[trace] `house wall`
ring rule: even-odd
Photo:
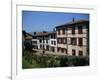
[[[54,52],[57,52],[57,39],[49,39],[49,47],[50,45],[49,50],[52,51],[52,47],[54,47]],[[54,43],[55,40],[55,45]],[[53,41],[53,45],[52,43]]]
[[[68,55],[72,56],[72,50],[75,50],[76,52],[75,56],[79,56],[79,51],[82,51],[83,52],[83,56],[86,56],[87,54],[87,47],[85,46],[80,47],[80,46],[68,45],[67,49],[68,51]]]
[[[57,47],[66,48],[67,48],[67,44],[59,44],[58,42]]]
[[[69,26],[64,30],[66,30],[64,35],[63,33],[62,35],[62,29],[64,28],[60,27],[58,28],[57,31],[57,38],[67,38],[67,43],[65,44],[59,43],[61,44],[57,43],[57,47],[63,48],[68,50],[67,51],[68,55],[72,55],[72,50],[75,50],[76,53],[75,56],[79,56],[79,51],[82,51],[84,57],[85,56],[87,55],[87,49],[88,41],[87,43],[88,39],[87,41],[88,37],[88,30],[86,24],[79,24],[81,25]],[[76,45],[72,45],[71,42],[71,38],[76,38]],[[81,46],[77,45],[79,44],[79,38],[80,38],[84,39],[82,40],[83,42],[82,41],[83,45]],[[81,26],[82,28],[82,34],[79,34],[79,33],[78,29],[79,31],[78,26]],[[75,30],[74,28],[75,31],[75,34],[72,34],[72,30],[74,26]],[[60,30],[60,36],[58,33]],[[59,31],[58,32],[58,30],[59,30]],[[60,50],[60,52],[61,52],[61,51]],[[65,53],[65,52],[64,51],[64,53]]]
[[[40,48],[40,44],[38,39],[32,39],[32,46],[36,46],[38,50]]]

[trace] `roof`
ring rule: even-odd
[[[35,34],[38,36],[44,36],[48,35],[48,32],[39,32]]]
[[[34,32],[30,34],[35,37],[36,36],[47,36],[51,34],[55,34],[56,32],[55,31],[49,32],[45,32],[47,31],[43,32],[36,32],[34,35]]]
[[[48,34],[48,32],[37,32],[34,34],[33,32],[32,36],[47,36]]]
[[[56,34],[56,31],[51,31],[53,32],[49,32],[48,34]]]
[[[25,39],[32,39],[32,35],[26,32],[27,31],[22,31],[22,33]]]
[[[26,39],[29,40],[27,39],[32,39],[32,37],[31,36],[28,36],[24,38]]]
[[[55,27],[57,28],[64,27],[64,26],[68,26],[72,25],[85,23],[89,23],[89,21],[87,20],[75,20],[77,21],[72,21],[65,24],[63,24]]]

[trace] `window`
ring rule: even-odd
[[[53,34],[51,34],[51,38],[54,38]]]
[[[54,33],[55,34],[51,34],[51,38],[55,38],[54,39],[56,38],[56,34]]]
[[[54,40],[56,38],[56,34],[54,34],[53,36]]]
[[[51,41],[51,44],[53,44],[53,41]]]
[[[62,29],[62,34],[65,34],[65,28]]]
[[[65,49],[66,55],[67,53],[67,49]]]
[[[40,48],[42,48],[42,45],[40,45]]]
[[[79,51],[79,56],[83,56],[83,51]]]
[[[59,39],[57,37],[57,43],[59,43]]]
[[[60,43],[67,44],[67,38],[62,38],[61,40],[62,42]]]
[[[42,40],[40,38],[40,43],[42,43]]]
[[[48,43],[48,40],[46,40],[46,43]]]
[[[82,46],[83,44],[83,39],[81,38],[80,37],[78,42],[79,44],[77,45]]]
[[[75,56],[76,54],[75,50],[73,48],[72,50],[72,55]]]
[[[72,45],[76,45],[77,41],[77,39],[75,38],[71,38],[71,43]]]
[[[60,52],[60,47],[59,48],[58,46],[57,51]]]
[[[78,33],[81,34],[82,34],[82,26],[79,26],[78,29]]]
[[[58,29],[58,35],[60,35],[60,29]]]
[[[75,34],[75,27],[73,27],[72,30],[72,34]]]
[[[67,38],[57,38],[57,44],[58,43],[67,44]],[[54,45],[57,45],[55,44],[56,42],[55,42]]]
[[[47,44],[46,48],[49,52],[49,46]]]
[[[60,39],[61,43],[63,43],[63,38]]]
[[[64,48],[61,48],[61,52],[64,53]]]
[[[61,43],[61,39],[59,37],[57,40],[58,43]]]
[[[65,44],[67,44],[67,38],[65,38],[64,41]]]
[[[55,51],[54,47],[51,47],[52,52],[54,52]]]
[[[56,45],[56,41],[54,41],[54,45]]]

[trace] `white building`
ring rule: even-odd
[[[56,32],[50,32],[49,35],[49,51],[55,52],[56,54],[57,50],[57,41],[56,36]]]

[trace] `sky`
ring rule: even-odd
[[[76,20],[82,19],[87,20],[89,20],[89,14],[77,13],[71,13],[57,12],[50,12],[36,11],[22,11],[22,22],[23,30],[25,30],[27,32],[35,32],[48,31],[52,31],[53,29],[54,28],[59,25],[61,25],[69,22],[73,20],[73,18]]]

